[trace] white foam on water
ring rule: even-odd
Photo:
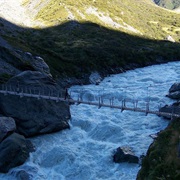
[[[116,109],[103,107],[99,109],[94,106],[79,104],[81,105],[72,105],[70,107],[72,118],[70,122],[71,129],[55,133],[32,138],[31,139],[37,150],[31,154],[27,162],[20,166],[13,169],[7,174],[0,174],[0,179],[17,179],[12,175],[23,169],[33,175],[32,179],[39,180],[118,180],[135,180],[140,166],[136,164],[122,163],[118,164],[113,162],[113,155],[115,150],[120,146],[129,146],[138,157],[147,152],[149,145],[154,141],[148,136],[158,132],[167,126],[168,121],[155,115],[148,114],[146,117],[144,113],[126,111],[122,111]],[[105,78],[99,85],[73,86],[69,90],[73,99],[77,99],[80,91],[82,98],[95,101],[99,96],[103,96],[106,103],[109,103],[108,98],[115,98],[114,103],[121,105],[121,101],[124,97],[139,100],[138,107],[145,108],[147,99],[150,99],[150,108],[156,110],[160,104],[166,104],[174,102],[165,96],[171,85],[179,79],[180,75],[180,61],[170,63],[141,68]],[[126,106],[133,106],[130,101]]]

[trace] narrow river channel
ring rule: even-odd
[[[140,166],[136,164],[123,163],[119,164],[114,163],[112,157],[116,148],[124,146],[131,148],[135,155],[140,156],[146,153],[149,146],[154,140],[149,136],[158,132],[163,129],[168,125],[168,121],[156,115],[146,115],[142,113],[126,111],[122,111],[116,109],[103,107],[99,109],[94,106],[80,104],[78,105],[71,105],[71,113],[72,117],[70,121],[71,129],[47,135],[31,138],[37,149],[36,152],[31,153],[30,157],[24,165],[13,169],[6,175],[0,174],[0,179],[8,179],[13,180],[16,173],[21,170],[24,170],[31,174],[33,180],[125,180],[135,180]],[[96,101],[99,96],[103,96],[105,101],[108,103],[110,98],[113,98],[115,103],[120,105],[123,98],[134,100],[138,100],[138,106],[142,108],[146,108],[146,102],[149,101],[150,109],[158,110],[159,105],[160,106],[174,102],[165,96],[171,85],[180,79],[180,62],[173,62],[171,63],[151,66],[128,71],[124,73],[110,76],[106,78],[98,85],[74,86],[69,89],[72,98],[77,99],[80,91],[83,98]],[[133,102],[127,102],[127,106],[133,106]]]

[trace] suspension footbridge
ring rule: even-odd
[[[102,96],[97,97],[95,101],[88,99],[83,99],[80,91],[79,94],[76,99],[72,99],[68,94],[67,88],[66,90],[62,90],[53,89],[55,90],[39,87],[33,88],[26,86],[18,86],[18,87],[10,85],[5,84],[0,86],[0,94],[9,95],[19,96],[21,98],[26,97],[35,98],[39,100],[41,99],[50,100],[58,102],[65,102],[73,104],[78,104],[76,105],[83,104],[96,106],[99,108],[104,107],[118,109],[122,112],[125,110],[129,111],[140,112],[145,113],[145,115],[150,114],[155,114],[159,116],[163,116],[167,117],[176,118],[180,117],[180,114],[177,114],[172,111],[173,112],[164,112],[157,110],[150,110],[149,100],[145,104],[145,108],[139,107],[138,106],[138,100],[132,100],[122,99],[119,105],[115,104],[113,98],[109,98],[108,101],[104,102],[104,100]],[[126,102],[131,102],[133,106],[128,106]]]

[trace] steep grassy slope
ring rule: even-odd
[[[154,5],[155,4],[148,0],[98,0],[90,1],[78,0],[74,1],[68,0],[47,0],[45,4],[44,1],[40,0],[33,1],[31,0],[25,0],[24,5],[28,8],[30,13],[33,11],[34,17],[39,20],[43,22],[48,26],[52,26],[61,24],[68,21],[75,20],[81,22],[90,21],[88,22],[96,23],[103,26],[117,30],[129,33],[134,33],[145,36],[149,38],[158,39],[163,39],[167,37],[167,35],[172,35],[174,39],[179,40],[180,34],[180,24],[179,20],[180,18],[180,14],[176,14],[159,8]]]
[[[160,6],[165,8],[169,9],[173,10],[171,9],[176,9],[176,8],[180,7],[180,0],[154,0],[154,2]]]
[[[173,121],[168,128],[160,133],[157,139],[150,147],[147,153],[147,155],[144,159],[142,164],[142,168],[139,173],[137,179],[138,180],[179,180],[180,178],[180,127],[180,123],[179,119]]]

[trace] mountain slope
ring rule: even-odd
[[[11,24],[12,28],[8,28],[11,26],[6,26],[4,20],[0,23],[2,27],[0,30],[0,34],[8,42],[17,49],[30,52],[39,55],[44,58],[50,67],[54,76],[72,76],[81,77],[85,74],[96,70],[101,72],[112,73],[119,72],[124,69],[143,66],[154,63],[180,59],[179,45],[180,37],[180,14],[159,7],[149,0],[108,0],[104,1],[100,0],[88,1],[77,0],[77,1],[48,0],[44,1],[40,0],[19,0],[29,17],[32,13],[31,22],[34,17],[35,24],[31,24],[31,28],[25,27],[25,23],[23,27],[15,27]],[[167,36],[172,42],[167,41]],[[17,29],[16,32],[13,28]]]
[[[28,10],[29,14],[33,12],[35,19],[42,22],[47,26],[51,26],[58,25],[65,22],[69,21],[74,20],[81,22],[87,21],[99,24],[99,25],[129,33],[135,33],[139,35],[148,36],[146,37],[151,38],[164,39],[167,35],[172,35],[176,40],[180,35],[180,24],[179,20],[180,15],[159,8],[155,6],[151,1],[147,0],[109,0],[104,1],[100,0],[89,1],[79,0],[74,1],[68,0],[64,1],[60,0],[50,0],[46,1],[38,0],[34,1],[30,0],[25,0],[24,5]]]

